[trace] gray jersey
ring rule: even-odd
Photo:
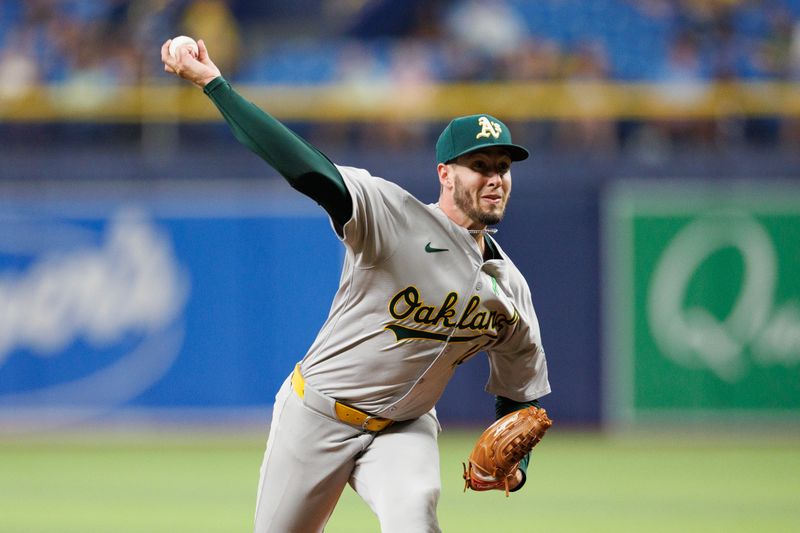
[[[375,415],[402,421],[418,417],[432,409],[458,365],[482,350],[489,354],[490,375],[486,391],[518,401],[531,401],[550,392],[539,327],[528,287],[521,273],[496,243],[502,259],[485,261],[471,233],[451,221],[435,204],[424,204],[400,187],[359,169],[337,166],[353,199],[353,215],[342,230],[346,253],[340,284],[327,319],[300,366],[308,384],[323,393]]]

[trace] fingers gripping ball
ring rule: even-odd
[[[543,408],[529,407],[506,415],[487,428],[479,438],[469,457],[468,466],[464,465],[465,490],[470,489],[477,491],[500,489],[505,490],[507,497],[509,493],[509,483],[513,481],[521,461],[543,437],[546,431],[553,424]]]
[[[188,36],[182,35],[172,39],[169,48],[169,53],[174,59],[178,59],[179,50],[184,47],[188,47],[190,54],[197,59],[199,51],[197,43],[194,39]]]

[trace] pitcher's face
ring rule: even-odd
[[[453,196],[453,203],[469,220],[481,226],[494,225],[502,220],[511,190],[511,159],[505,151],[496,147],[463,155],[451,163],[454,183]]]

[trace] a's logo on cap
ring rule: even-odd
[[[496,122],[491,122],[486,116],[481,116],[478,120],[479,127],[480,125],[482,129],[476,136],[476,140],[483,137],[489,138],[490,136],[496,139],[501,135],[502,129],[500,124]]]

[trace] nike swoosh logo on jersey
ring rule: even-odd
[[[435,248],[431,246],[431,242],[428,242],[425,247],[425,251],[429,253],[444,252],[449,251],[449,249],[439,248]]]

